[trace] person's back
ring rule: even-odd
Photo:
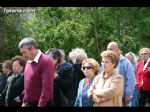
[[[64,80],[68,80],[66,81],[67,83],[64,82],[63,86],[64,86],[63,89],[66,93],[66,90],[69,90],[67,89],[73,86],[68,84],[68,83],[72,84],[72,80],[73,68],[71,64],[67,62],[64,62],[61,66],[60,64],[59,70],[58,68],[57,72],[60,78],[63,78]],[[60,85],[58,86],[62,86],[61,83],[62,82],[56,82]],[[55,83],[58,79],[59,81],[58,77],[55,79]],[[67,85],[65,87],[64,83],[65,84]],[[64,77],[65,77],[67,78],[65,79]]]
[[[81,69],[81,65],[77,64],[73,64],[74,71],[73,78],[73,87],[76,95],[77,97],[77,92],[80,80],[81,81],[84,77],[85,79],[85,76],[82,70]]]
[[[54,82],[60,90],[61,92],[64,96],[64,97],[62,97],[63,100],[64,98],[65,97],[69,100],[70,105],[67,106],[73,106],[75,99],[75,93],[73,87],[73,76],[74,70],[72,66],[72,64],[71,64],[65,60],[65,52],[63,50],[59,49],[59,50],[61,54],[60,64],[61,65],[57,66],[56,70],[56,74],[57,74],[59,75],[55,78]],[[64,104],[60,105],[63,106],[63,105]]]
[[[124,79],[124,86],[125,84],[124,89],[124,94],[131,95],[132,95],[134,88],[133,86],[135,86],[135,75],[134,70],[132,64],[128,61],[130,60],[127,60],[124,56],[120,54],[120,59],[118,64],[116,68],[117,72],[122,75],[123,75]]]
[[[55,80],[54,80],[56,85],[62,90],[63,95],[71,101],[71,105],[73,105],[75,98],[75,94],[73,88],[73,79],[72,75],[74,71],[72,65],[70,63],[66,62],[64,62],[64,63],[60,65],[59,69],[57,71],[58,76],[57,76]]]

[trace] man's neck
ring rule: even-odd
[[[34,60],[34,59],[37,55],[39,51],[39,49],[35,49],[34,54],[33,52],[34,56],[32,60]]]

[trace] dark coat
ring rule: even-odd
[[[77,64],[74,64],[73,66],[74,70],[73,79],[73,86],[75,93],[76,97],[77,96],[78,86],[79,88],[79,83],[81,80],[81,79],[85,78],[85,76],[81,69],[81,65]]]
[[[7,76],[5,75],[0,77],[0,95],[2,93],[7,83],[7,81],[8,77],[12,76],[13,72],[10,72]]]
[[[54,91],[54,97],[56,105],[60,106],[62,105],[58,105],[59,102],[57,104],[57,100],[58,101],[62,100],[60,99],[61,97],[58,91],[61,90],[63,95],[67,98],[68,98],[71,103],[72,107],[73,106],[75,99],[75,95],[73,87],[73,70],[74,72],[72,65],[70,63],[66,62],[62,64],[57,71],[58,75],[56,79],[54,81],[55,85],[54,89],[55,93]]]
[[[22,101],[23,97],[23,93],[24,87],[24,75],[22,74],[14,77],[13,75],[14,81],[12,78],[9,83],[6,91],[5,102],[5,106],[21,106],[21,103],[18,103],[14,100],[18,95]]]

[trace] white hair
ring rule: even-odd
[[[84,60],[88,58],[87,54],[83,48],[74,48],[76,49],[71,49],[73,50],[69,53],[69,57],[75,64],[74,60],[79,63],[80,63]]]
[[[136,70],[137,61],[138,63],[136,55],[134,53],[130,52],[129,52],[125,54],[125,57],[130,56],[133,60],[133,66]]]

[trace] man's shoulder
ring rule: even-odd
[[[40,59],[43,63],[43,60],[45,62],[50,61],[49,57],[43,53],[42,53],[40,57]]]
[[[74,66],[72,64],[66,61],[66,62],[62,64],[62,66],[68,68],[72,68]]]
[[[84,79],[81,79],[79,83],[80,85],[83,84],[86,78],[82,78]]]
[[[74,69],[72,65],[73,64],[68,63],[70,62],[66,62],[64,63],[60,66],[60,70],[63,71],[72,71],[73,74]]]
[[[126,63],[124,64],[128,63],[131,64],[129,60],[127,58],[122,55],[120,55],[120,62],[122,63]]]
[[[38,65],[41,66],[48,66],[49,64],[49,67],[52,63],[52,60],[46,55],[43,53],[42,53],[39,59]]]

